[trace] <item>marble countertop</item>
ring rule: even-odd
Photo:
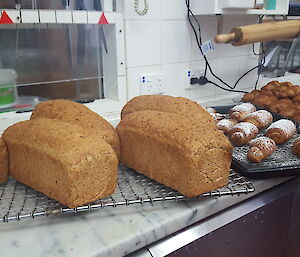
[[[9,257],[18,256],[29,256],[33,257],[42,256],[78,256],[82,257],[101,256],[122,256],[132,252],[190,225],[222,210],[254,196],[291,178],[275,178],[264,180],[252,180],[256,190],[252,193],[232,196],[212,197],[190,201],[156,203],[151,204],[111,207],[109,207],[88,213],[69,214],[52,217],[42,217],[0,224],[0,242],[1,256]]]

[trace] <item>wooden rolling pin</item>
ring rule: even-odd
[[[217,43],[230,43],[236,46],[250,44],[258,42],[269,41],[279,39],[294,37],[299,34],[300,30],[300,20],[289,20],[287,21],[269,22],[258,24],[237,27],[232,29],[229,34],[220,34],[215,37],[214,40]]]

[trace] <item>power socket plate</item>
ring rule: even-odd
[[[184,88],[187,90],[189,90],[197,88],[201,85],[198,84],[190,84],[190,82],[191,78],[195,77],[199,78],[200,76],[204,76],[205,70],[202,68],[195,68],[191,69],[185,70],[184,79]]]
[[[140,94],[143,95],[163,94],[165,91],[165,77],[164,73],[146,73],[140,75]]]

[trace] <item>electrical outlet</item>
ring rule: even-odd
[[[184,78],[185,76],[184,83],[184,88],[187,90],[189,90],[200,87],[199,86],[199,84],[190,84],[191,77],[192,78],[194,77],[199,78],[200,76],[204,76],[205,70],[202,68],[196,68],[194,69],[190,69],[185,71],[185,73]]]
[[[143,95],[163,94],[165,91],[165,82],[164,73],[148,73],[146,74],[141,74],[140,77],[140,94]]]

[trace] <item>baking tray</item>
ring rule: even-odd
[[[277,149],[271,156],[264,160],[260,163],[252,163],[247,160],[247,153],[249,149],[249,146],[244,146],[234,147],[233,154],[233,160],[232,167],[238,170],[242,174],[247,177],[256,178],[286,176],[293,176],[300,175],[300,158],[296,156],[292,153],[292,148],[293,142],[296,138],[300,136],[299,134],[295,134],[293,138],[286,143],[282,145],[277,145]]]
[[[300,175],[300,158],[296,156],[292,153],[292,145],[294,140],[298,137],[300,137],[299,128],[299,122],[293,121],[297,128],[297,132],[292,139],[291,139],[286,143],[282,145],[277,145],[277,149],[271,156],[264,160],[260,163],[252,163],[247,160],[247,153],[249,149],[249,146],[234,147],[233,154],[233,158],[232,167],[243,175],[247,177],[254,178],[266,178],[270,177],[291,176],[295,176]],[[217,112],[224,114],[228,114],[230,109],[235,105],[218,106],[214,107]],[[273,116],[274,121],[281,119],[288,119],[281,115],[271,112]],[[265,131],[263,130],[258,136],[263,136]],[[262,110],[262,108],[256,106],[258,110]],[[237,103],[237,104],[241,104],[243,102]]]
[[[119,169],[117,190],[111,196],[77,208],[71,209],[62,205],[56,201],[47,197],[42,193],[36,191],[10,177],[6,183],[0,185],[0,219],[4,222],[15,221],[42,216],[60,215],[64,214],[97,210],[108,207],[116,207],[124,205],[141,204],[168,201],[190,200],[199,199],[203,197],[220,196],[250,193],[254,191],[253,183],[249,180],[232,170],[231,171],[228,185],[220,189],[209,192],[195,198],[188,198],[175,191],[148,178],[130,169],[120,165]]]

